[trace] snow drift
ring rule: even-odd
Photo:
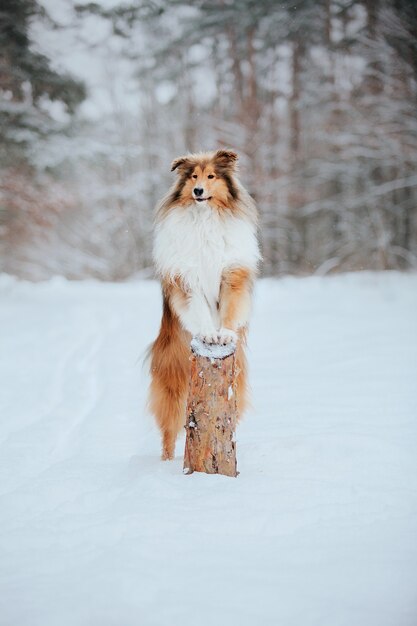
[[[262,280],[257,287],[249,353],[254,409],[237,430],[239,478],[182,474],[183,440],[178,444],[176,461],[163,464],[159,459],[159,438],[151,419],[144,414],[147,375],[140,362],[145,349],[156,333],[161,312],[158,284],[144,281],[121,284],[71,283],[58,279],[39,284],[19,283],[7,277],[0,278],[0,623],[5,626],[146,626],[226,624],[244,626],[415,626],[417,619],[417,390],[417,275],[363,273],[324,278]]]

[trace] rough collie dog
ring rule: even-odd
[[[191,154],[173,160],[171,170],[178,174],[176,182],[157,208],[153,254],[156,269],[162,283],[163,301],[163,313],[159,335],[151,347],[151,380],[149,406],[162,433],[162,460],[173,459],[176,437],[185,423],[185,417],[190,365],[190,339],[195,335],[207,343],[237,343],[237,396],[239,416],[244,412],[247,397],[244,346],[251,299],[251,293],[260,257],[257,238],[257,211],[253,200],[236,177],[238,155],[229,149],[209,153]]]

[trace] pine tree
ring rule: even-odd
[[[0,13],[0,166],[15,163],[20,159],[25,159],[27,146],[38,138],[54,131],[56,127],[48,113],[44,100],[63,102],[68,112],[73,113],[76,107],[85,97],[85,86],[67,74],[61,74],[53,69],[48,58],[34,49],[30,31],[31,23],[35,19],[51,20],[46,12],[36,0],[2,0]]]

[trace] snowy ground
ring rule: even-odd
[[[159,438],[150,418],[144,415],[147,379],[140,357],[157,330],[160,307],[158,286],[151,281],[125,284],[69,283],[57,279],[41,284],[16,283],[5,276],[0,281],[0,626],[338,626],[416,626],[417,613],[417,275],[365,273],[328,278],[265,280],[258,284],[250,347],[254,410],[238,429],[239,478],[181,474],[183,441],[178,444],[175,462],[159,462]]]

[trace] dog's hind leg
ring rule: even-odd
[[[238,420],[242,417],[246,411],[250,406],[249,391],[247,377],[247,360],[245,352],[246,338],[246,328],[240,328],[238,332],[238,341],[236,353],[236,374],[237,396],[237,406]]]
[[[189,357],[189,336],[181,327],[178,319],[170,310],[167,302],[164,302],[164,311],[159,335],[151,349],[151,380],[149,400],[149,407],[155,418],[162,435],[162,460],[174,459],[176,437],[185,423],[185,416],[190,364]]]
[[[185,423],[186,397],[186,385],[182,385],[181,388],[174,389],[162,382],[158,376],[155,376],[151,384],[150,397],[150,406],[162,435],[162,460],[169,460],[174,458],[176,438],[181,430]]]

